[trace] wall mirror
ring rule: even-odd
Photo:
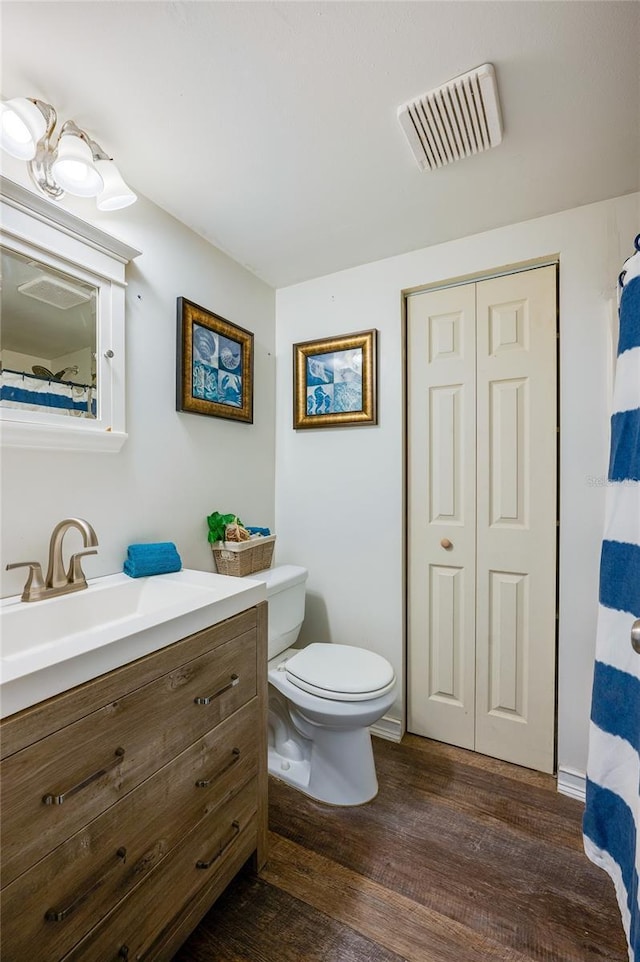
[[[127,438],[124,420],[124,268],[139,252],[3,177],[0,181],[2,224],[0,235],[1,280],[0,299],[0,414],[3,444],[26,447],[48,447],[65,450],[118,451]]]

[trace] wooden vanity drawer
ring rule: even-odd
[[[2,792],[1,820],[3,847],[2,885],[6,885],[82,827],[118,801],[150,775],[256,695],[256,632],[254,628],[183,664],[3,760],[0,769]]]
[[[257,784],[254,779],[242,791],[216,811],[203,818],[171,853],[154,868],[143,885],[136,889],[80,943],[63,958],[62,962],[123,962],[143,959],[147,962],[169,962],[182,939],[172,942],[171,936],[180,922],[180,914],[193,904],[206,889],[209,896],[208,904],[220,893],[255,849],[257,842]],[[29,954],[29,962],[53,962],[59,957]],[[207,909],[203,902],[202,914]]]
[[[4,889],[2,893],[2,933],[3,959],[51,962],[67,953],[81,938],[158,867],[195,823],[218,824],[218,810],[233,807],[235,796],[250,780],[253,786],[252,808],[258,806],[255,790],[258,761],[255,733],[258,723],[258,700],[254,699],[172,761]],[[248,804],[252,793],[247,789],[242,793]]]

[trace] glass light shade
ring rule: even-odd
[[[102,177],[104,188],[97,198],[96,203],[99,210],[106,211],[112,211],[124,208],[136,202],[137,196],[125,183],[115,163],[111,160],[97,160],[94,165]]]
[[[95,168],[91,149],[87,143],[75,134],[67,133],[61,136],[58,146],[56,158],[53,162],[51,170],[54,179],[61,188],[71,194],[82,197],[96,197],[104,187],[101,175]]]
[[[34,158],[36,154],[38,141],[43,137],[46,132],[47,124],[44,116],[36,104],[25,98],[13,98],[0,104],[0,146],[14,157],[28,161]]]

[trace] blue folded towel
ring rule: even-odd
[[[142,577],[159,574],[179,571],[182,567],[181,559],[174,543],[170,542],[163,543],[153,543],[133,544],[128,546],[126,559],[123,568],[124,573],[133,578]]]
[[[271,533],[269,528],[264,527],[248,526],[247,524],[246,529],[251,534],[258,534],[264,536],[270,536]]]

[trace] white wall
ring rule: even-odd
[[[73,201],[68,208],[144,252],[127,271],[127,426],[130,436],[119,455],[2,450],[2,595],[20,592],[25,573],[3,571],[7,561],[45,559],[49,533],[58,519],[74,515],[89,519],[100,536],[100,553],[84,564],[89,577],[120,571],[127,543],[139,540],[175,540],[186,565],[212,571],[204,516],[213,510],[237,511],[246,522],[274,526],[274,467],[277,480],[275,503],[278,562],[301,562],[311,569],[304,637],[358,644],[386,655],[402,675],[404,645],[403,508],[403,356],[400,292],[409,288],[547,255],[560,255],[561,339],[561,549],[560,562],[559,765],[584,772],[595,627],[599,546],[602,529],[607,453],[610,323],[615,310],[615,279],[640,224],[640,195],[633,195],[519,224],[382,261],[284,289],[277,293],[277,394],[275,398],[274,291],[142,197],[136,206],[111,215],[97,215],[89,202]],[[176,297],[182,295],[255,332],[254,425],[175,412]],[[379,329],[379,426],[292,431],[292,343],[371,328]],[[8,159],[2,173],[28,186],[20,165]],[[404,700],[399,699],[391,712],[400,719]]]
[[[2,595],[21,592],[25,571],[3,572],[7,562],[46,558],[50,532],[57,521],[73,515],[88,519],[96,529],[100,544],[98,556],[85,560],[84,569],[88,577],[121,571],[127,544],[138,541],[173,540],[186,567],[215,570],[207,539],[206,515],[215,510],[237,512],[246,523],[274,526],[274,326],[275,295],[270,287],[142,197],[134,207],[109,215],[99,215],[91,201],[74,201],[65,206],[84,219],[89,220],[143,252],[127,269],[126,321],[127,441],[119,454],[56,453],[4,448],[2,454]],[[175,411],[176,298],[182,295],[255,333],[254,421],[252,425]],[[11,158],[3,161],[3,174],[29,187],[20,169],[24,164],[11,167]],[[73,532],[67,539],[76,544]]]
[[[404,657],[404,596],[403,350],[401,312],[402,290],[549,255],[560,255],[560,394],[561,402],[560,513],[561,518],[558,745],[559,767],[585,771],[598,590],[598,570],[608,452],[608,396],[611,365],[610,328],[615,309],[617,273],[631,251],[640,220],[640,195],[635,194],[484,233],[321,278],[278,291],[276,300],[277,338],[276,518],[279,561],[303,563],[310,570],[308,606],[303,638],[363,645],[388,657],[401,677]],[[371,427],[292,431],[292,343],[371,328],[379,329],[379,425]],[[399,698],[390,714],[401,717],[404,702]]]

